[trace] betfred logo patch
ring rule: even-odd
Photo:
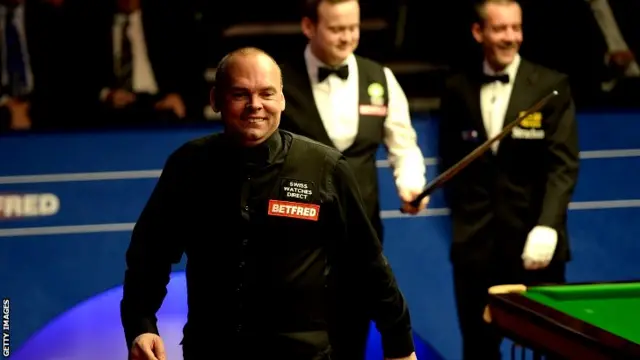
[[[268,215],[293,218],[305,220],[318,221],[320,206],[315,204],[311,204],[274,200],[269,200],[268,211]]]

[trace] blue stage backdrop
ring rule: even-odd
[[[220,129],[213,124],[210,128],[163,129],[64,134],[32,134],[0,138],[0,234],[0,295],[10,301],[4,303],[4,325],[3,352],[18,360],[87,360],[126,359],[126,352],[118,311],[124,267],[124,255],[132,228],[156,181],[167,155],[184,142]],[[569,280],[575,281],[623,280],[639,277],[640,195],[640,114],[580,114],[579,119],[582,165],[579,184],[570,213],[570,235],[575,257],[569,268]],[[460,341],[454,305],[450,265],[448,261],[449,233],[448,213],[440,193],[434,194],[429,209],[417,217],[403,216],[397,211],[399,204],[385,153],[382,148],[378,157],[387,254],[410,304],[416,333],[445,359],[460,360]],[[169,359],[180,359],[179,339],[186,316],[184,261],[175,270],[169,288],[169,294],[159,314],[160,329],[169,349]],[[431,178],[436,175],[437,121],[424,115],[414,119]],[[370,360],[381,359],[377,334],[372,332]],[[422,359],[435,358],[427,349],[421,349]]]

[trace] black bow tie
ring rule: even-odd
[[[329,75],[334,74],[336,75],[343,80],[345,80],[348,78],[349,74],[348,65],[344,65],[338,68],[334,68],[320,67],[318,70],[318,80],[319,82],[323,82]]]
[[[497,81],[501,82],[505,84],[509,83],[509,75],[507,74],[495,75],[491,75],[483,74],[483,83],[491,83]]]

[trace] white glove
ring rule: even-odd
[[[522,256],[524,268],[528,270],[533,270],[542,269],[549,265],[550,262],[554,255],[558,239],[557,233],[555,229],[545,226],[536,226],[529,232]]]

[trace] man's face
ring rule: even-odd
[[[225,125],[226,131],[237,137],[244,146],[254,146],[261,143],[270,137],[279,126],[281,114],[285,106],[284,96],[282,92],[281,74],[276,64],[269,58],[261,54],[252,54],[244,55],[240,54],[229,60],[227,71],[227,82],[220,90],[222,94],[212,94],[213,107],[221,112],[221,116]]]
[[[486,12],[486,20],[484,24],[474,24],[473,31],[474,38],[483,46],[486,59],[495,69],[502,69],[510,64],[514,59],[519,50],[523,40],[522,25],[522,12],[520,6],[514,2],[510,4],[488,4],[485,6]]]
[[[339,65],[349,56],[354,52],[358,45],[360,36],[360,7],[358,1],[345,1],[333,4],[328,1],[321,2],[318,8],[318,19],[317,23],[313,23],[310,19],[304,18],[302,22],[303,31],[310,41],[310,45],[315,55],[322,61],[329,65]]]

